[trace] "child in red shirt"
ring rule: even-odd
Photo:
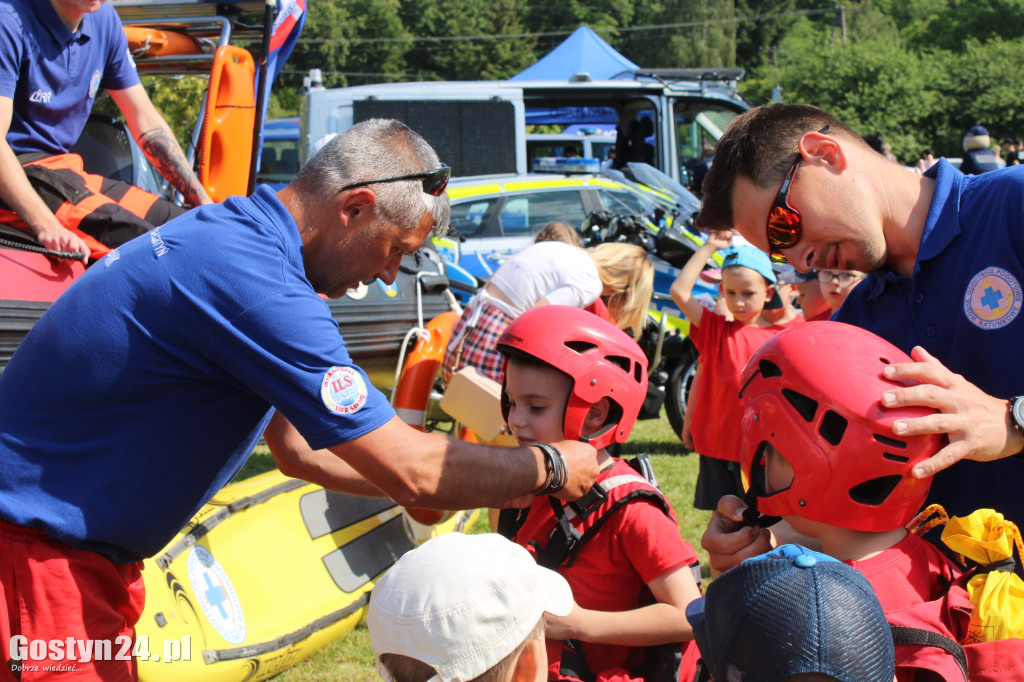
[[[962,571],[929,542],[907,531],[905,527],[923,507],[931,480],[913,478],[912,467],[935,454],[944,445],[941,436],[932,434],[895,438],[892,428],[893,421],[935,413],[925,407],[883,408],[879,401],[883,392],[902,385],[884,378],[886,365],[912,361],[904,352],[868,331],[839,322],[809,322],[778,334],[756,353],[742,374],[742,464],[759,512],[781,517],[788,528],[803,536],[802,544],[820,545],[822,551],[860,570],[871,584],[890,622],[901,624],[895,615],[948,594],[952,608],[943,614],[928,612],[930,622],[915,624],[958,642],[963,641],[972,608],[965,591],[949,591],[949,585]],[[920,679],[919,668],[940,674],[945,681],[965,679],[956,659],[941,648],[901,645],[896,648],[898,682]]]
[[[610,324],[585,311],[565,306],[544,306],[530,310],[515,320],[498,340],[498,348],[507,358],[502,393],[502,410],[510,430],[524,446],[585,437],[598,449],[602,471],[593,490],[580,501],[566,504],[553,497],[537,496],[527,510],[505,510],[498,530],[529,550],[540,563],[561,573],[570,584],[577,606],[568,617],[547,617],[548,680],[615,681],[693,679],[697,654],[685,612],[686,604],[699,597],[699,563],[693,546],[681,539],[673,510],[657,489],[625,462],[610,455],[607,448],[627,439],[647,391],[646,359],[636,342]],[[671,657],[665,668],[650,668],[664,659],[650,650],[657,645]],[[575,532],[583,535],[576,552],[562,551]]]
[[[729,494],[743,496],[743,486],[738,464],[740,441],[740,406],[738,398],[740,373],[747,361],[762,344],[787,326],[773,324],[764,314],[765,305],[774,298],[776,278],[768,256],[752,246],[745,245],[729,250],[723,260],[719,290],[733,317],[732,321],[703,307],[693,295],[693,288],[702,270],[715,251],[729,247],[731,235],[712,234],[687,262],[670,289],[671,296],[690,322],[689,336],[699,352],[703,367],[697,389],[690,431],[694,449],[700,456],[694,506],[699,509],[715,510],[720,497]]]

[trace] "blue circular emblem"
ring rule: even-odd
[[[989,267],[976,274],[967,286],[964,299],[964,308],[966,316],[976,326],[983,329],[998,329],[1006,326],[1016,318],[1024,305],[1024,292],[1019,281],[1009,271],[996,267]]]
[[[321,386],[321,398],[328,410],[337,414],[348,415],[356,412],[362,408],[367,398],[367,390],[366,385],[360,373],[351,367],[334,366],[325,373]]]
[[[89,99],[94,99],[100,87],[102,77],[102,73],[100,70],[96,70],[92,76],[89,89]]]
[[[246,638],[246,625],[240,602],[233,586],[225,571],[209,551],[203,545],[195,545],[189,555],[187,562],[188,575],[195,595],[207,619],[224,640],[232,644],[241,644]]]

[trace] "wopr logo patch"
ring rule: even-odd
[[[965,314],[974,325],[983,329],[998,329],[1006,326],[1016,318],[1024,305],[1024,292],[1019,281],[1009,271],[996,267],[989,267],[976,274],[969,283],[965,292],[964,305]]]
[[[365,382],[359,372],[349,367],[334,366],[325,373],[321,387],[321,396],[324,404],[328,410],[334,413],[344,415],[352,414],[358,411],[365,405],[367,397],[367,390]]]

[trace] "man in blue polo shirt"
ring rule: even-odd
[[[1024,450],[1024,369],[1018,358],[1024,343],[1024,172],[1013,168],[968,178],[941,160],[921,177],[876,155],[853,130],[822,110],[807,105],[772,105],[751,110],[736,119],[718,145],[699,220],[704,229],[736,229],[760,249],[786,258],[798,269],[854,269],[872,273],[852,293],[833,319],[863,326],[911,352],[917,363],[892,366],[892,378],[924,382],[917,386],[895,389],[881,398],[885,406],[922,405],[936,408],[940,414],[895,424],[896,434],[946,433],[950,444],[913,473],[922,477],[937,472],[929,498],[960,515],[991,506],[1019,524],[1024,522],[1024,498],[1018,493],[1024,462],[1012,456]],[[727,546],[744,541],[742,534],[731,538],[705,536],[705,542],[728,555]]]
[[[0,663],[11,660],[10,639],[20,634],[33,641],[129,638],[142,607],[141,559],[155,554],[242,465],[262,434],[283,473],[346,492],[391,497],[403,505],[440,509],[496,508],[537,493],[575,499],[587,492],[598,474],[596,450],[583,442],[561,442],[557,452],[535,447],[496,450],[406,426],[351,358],[322,295],[336,297],[376,278],[392,284],[404,255],[417,251],[431,231],[448,225],[450,209],[445,189],[449,170],[421,137],[399,122],[373,119],[336,135],[279,193],[263,186],[253,195],[198,208],[109,253],[91,268],[47,310],[19,347],[0,378]],[[130,661],[95,661],[95,675],[104,680],[132,678]],[[75,679],[92,679],[79,661]]]
[[[168,124],[154,107],[141,84],[130,55],[123,27],[114,9],[100,0],[0,0],[0,200],[20,219],[44,246],[57,250],[88,253],[90,248],[68,226],[80,229],[108,246],[116,246],[185,211],[131,185],[84,174],[79,156],[67,153],[83,131],[99,89],[106,89],[121,110],[131,132],[150,161],[194,206],[211,202],[189,165]],[[0,219],[15,220],[8,210]]]

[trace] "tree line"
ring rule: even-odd
[[[309,0],[307,25],[272,94],[271,115],[286,115],[298,112],[303,78],[311,68],[321,68],[326,87],[401,81],[506,79],[545,55],[582,24],[586,24],[630,60],[644,67],[739,66],[747,72],[739,91],[754,104],[768,103],[776,92],[786,102],[810,103],[829,110],[863,134],[881,133],[902,163],[915,164],[922,149],[931,148],[937,155],[960,156],[963,132],[976,123],[987,126],[994,140],[1024,135],[1018,75],[1024,60],[1024,0],[560,0]],[[185,110],[179,90],[166,104]]]

